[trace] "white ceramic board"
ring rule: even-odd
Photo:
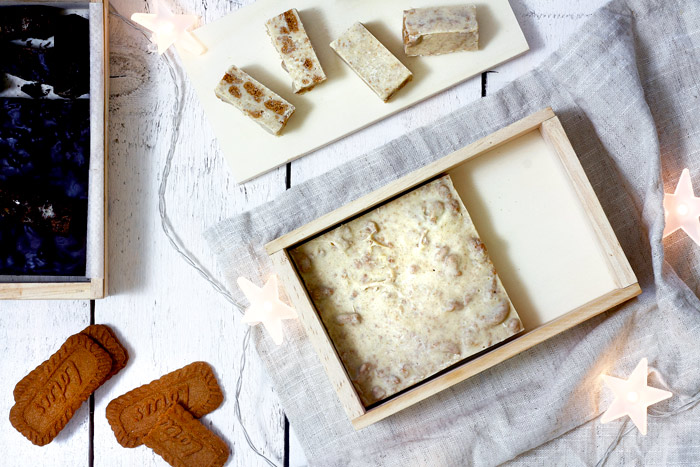
[[[507,291],[527,330],[531,330],[617,288],[591,223],[560,159],[543,139],[539,130],[535,130],[449,171],[456,188],[469,212]]]
[[[442,0],[436,3],[425,0],[410,2],[398,0],[298,0],[294,2],[279,0],[260,0],[193,32],[209,51],[198,57],[178,47],[182,62],[203,106],[236,181],[241,183],[317,149],[431,96],[528,50],[527,43],[508,0],[475,1],[480,29],[480,50],[428,57],[407,57],[403,52],[401,34],[403,10],[416,7],[465,3],[464,1]],[[356,21],[360,21],[413,72],[413,80],[387,103],[382,102],[327,45]],[[297,8],[328,79],[308,93],[299,96],[292,92],[290,76],[282,69],[280,57],[270,41],[264,26],[265,20],[293,7]],[[297,110],[280,136],[270,135],[238,110],[215,97],[214,88],[228,67],[233,63],[293,104]]]

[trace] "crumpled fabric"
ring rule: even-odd
[[[258,326],[254,331],[254,343],[311,465],[328,466],[435,466],[517,464],[593,465],[604,460],[610,465],[663,465],[700,463],[700,410],[695,404],[700,388],[700,247],[680,231],[662,240],[664,224],[663,192],[673,192],[683,167],[688,167],[696,187],[700,187],[700,2],[677,0],[615,0],[599,10],[557,51],[540,66],[491,95],[285,192],[273,201],[213,226],[205,234],[234,297],[245,302],[234,281],[240,275],[261,283],[272,270],[263,249],[265,243],[544,107],[551,106],[559,117],[641,285],[643,294],[500,364],[365,429],[356,432],[348,420],[313,349],[297,321],[285,321],[286,342],[278,348]],[[650,385],[671,390],[675,396],[650,408],[649,435],[643,436],[624,419],[603,425],[599,419],[613,398],[600,379],[601,372],[625,378],[643,357],[650,359]]]

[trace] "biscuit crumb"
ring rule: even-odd
[[[298,24],[295,16],[291,10],[289,10],[283,13],[286,22],[290,31],[294,32],[298,31]]]
[[[292,41],[291,37],[287,36],[284,36],[281,40],[282,44],[281,51],[284,54],[288,54],[296,50],[296,48],[293,41]]]
[[[252,82],[249,81],[244,84],[244,88],[248,93],[248,94],[252,95],[256,102],[260,102],[262,95],[263,97],[263,92],[252,83]]]
[[[317,84],[325,80],[326,78],[315,52],[296,9],[292,8],[287,11],[271,18],[265,23],[268,34],[272,41],[284,64],[283,66],[292,80],[292,89],[294,93],[299,94],[307,92]],[[314,75],[318,75],[321,79],[313,80]]]
[[[226,73],[222,79],[226,82],[230,84],[233,83],[241,83],[242,81],[241,79],[234,76],[228,73]]]
[[[279,115],[283,115],[286,111],[287,109],[287,105],[282,102],[278,100],[269,100],[264,103],[265,107]]]

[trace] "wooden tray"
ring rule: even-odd
[[[441,159],[313,221],[267,244],[266,249],[283,284],[347,414],[356,429],[361,429],[464,380],[641,293],[635,276],[568,139],[557,117],[547,108],[504,128]],[[516,338],[455,366],[370,408],[363,406],[287,251],[304,241],[338,225],[441,174],[450,174],[456,189],[468,210],[514,306],[522,319],[525,331]]]
[[[107,194],[108,160],[109,72],[109,0],[51,0],[31,1],[0,0],[0,5],[23,4],[32,4],[36,3],[60,6],[70,8],[96,6],[95,21],[90,27],[91,40],[99,40],[104,46],[102,63],[97,67],[93,62],[90,73],[97,73],[103,89],[98,93],[90,93],[90,105],[91,135],[96,131],[103,134],[103,144],[91,144],[92,155],[103,161],[103,183],[98,184],[102,190],[96,197],[91,194],[89,203],[94,200],[95,208],[89,207],[89,213],[98,212],[94,219],[88,219],[89,223],[93,221],[93,234],[101,238],[101,246],[91,253],[96,256],[96,271],[84,280],[60,282],[0,282],[0,300],[11,299],[103,299],[107,294],[107,245],[108,199]],[[100,204],[104,209],[98,209]]]
[[[178,47],[182,63],[199,97],[235,179],[241,183],[315,150],[487,70],[528,50],[528,45],[508,1],[504,0],[475,1],[480,29],[480,50],[429,57],[408,57],[404,54],[401,34],[404,9],[433,5],[431,1],[408,2],[404,0],[299,0],[292,4],[283,0],[259,0],[254,3],[196,30],[194,34],[209,49],[204,55],[195,56]],[[413,72],[414,78],[387,103],[382,102],[329,47],[329,43],[340,35],[356,21],[360,21],[400,60]],[[264,21],[292,7],[296,7],[327,76],[328,80],[304,95],[295,95],[291,89],[291,81],[280,65],[280,58],[264,28]],[[233,63],[293,104],[297,109],[281,136],[270,135],[236,109],[215,97],[214,88],[228,67]],[[464,3],[464,0],[443,0],[440,5]]]

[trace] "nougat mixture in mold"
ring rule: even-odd
[[[293,249],[292,256],[315,306],[363,403],[370,405],[413,385],[461,360],[504,340],[522,330],[522,324],[510,302],[467,211],[454,188],[449,176],[445,175]]]

